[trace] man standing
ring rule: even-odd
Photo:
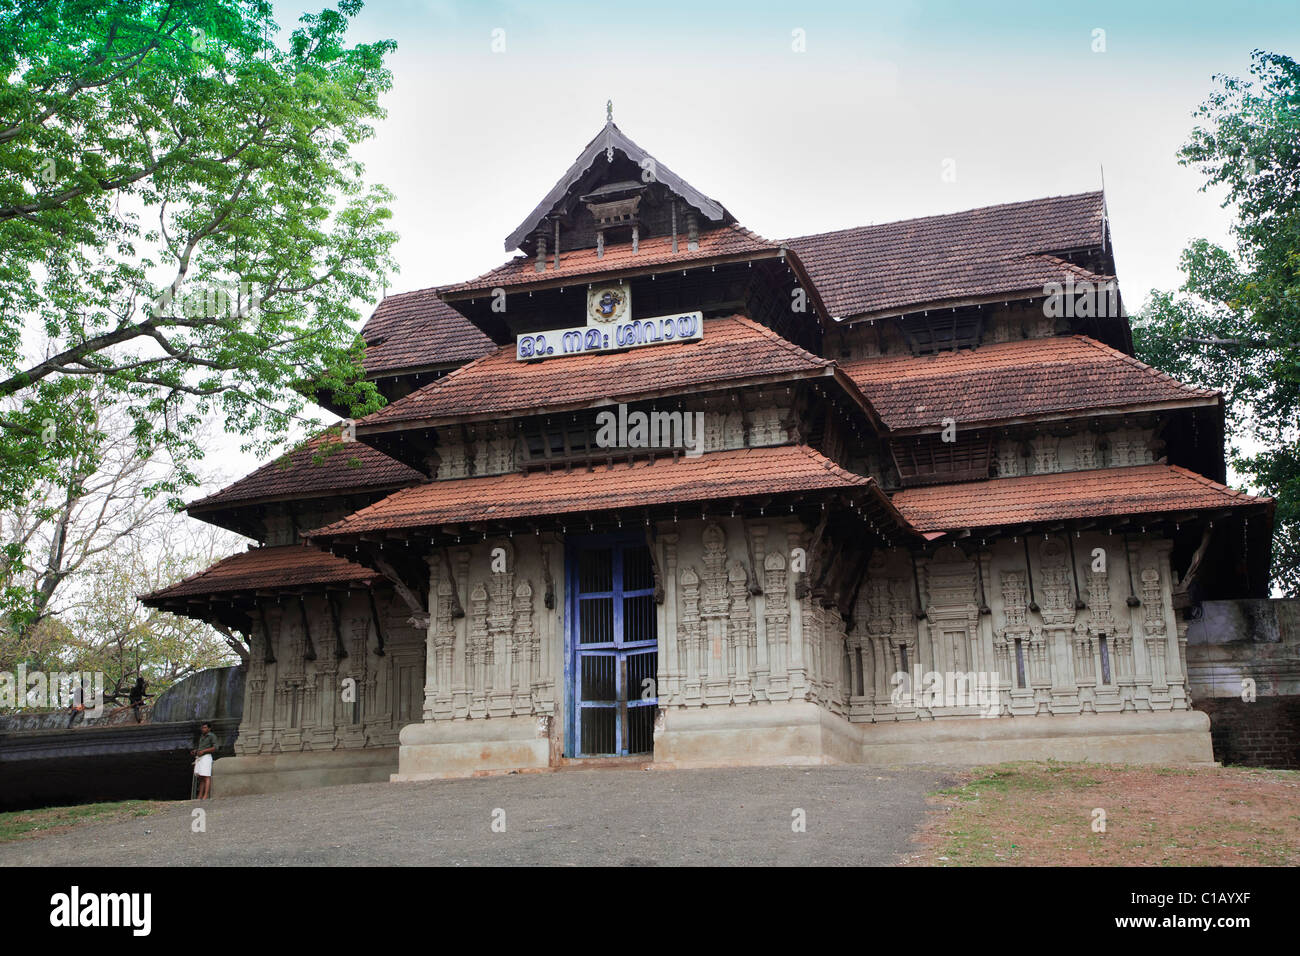
[[[190,752],[195,758],[194,773],[198,778],[198,799],[208,799],[210,796],[213,755],[218,745],[217,739],[211,731],[211,725],[205,721],[201,726],[201,735],[198,740],[196,748]]]

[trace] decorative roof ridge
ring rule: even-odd
[[[1276,500],[1270,496],[1249,494],[1216,481],[1182,466],[1167,464],[1162,466],[1183,475],[1211,488],[1225,492],[1235,497],[1248,501],[1264,503],[1271,503]]]
[[[816,355],[782,336],[770,328],[748,316],[738,313],[734,313],[728,316],[718,316],[704,321],[720,321],[736,320],[756,330],[766,338],[781,346],[797,358],[804,359],[820,367],[828,367],[836,365],[835,360]]]
[[[1115,357],[1155,378],[1163,380],[1175,385],[1181,389],[1205,397],[1217,396],[1221,398],[1223,393],[1219,390],[1206,388],[1183,382],[1171,375],[1145,363],[1139,359],[1086,335],[1076,333],[1068,337],[1075,338],[1110,356]]]
[[[793,243],[824,238],[829,236],[909,223],[917,223],[994,210],[1028,206],[1053,200],[1075,199],[1087,196],[1103,196],[1102,190],[1089,190],[1081,192],[1038,197],[1031,199],[999,203],[918,217],[908,217],[875,223],[864,224],[782,239],[783,243]]]
[[[271,546],[251,544],[243,551],[236,551],[217,560],[204,569],[186,576],[165,586],[137,597],[142,601],[154,598],[181,585],[201,579],[229,561],[251,552],[280,548],[307,547],[303,545],[287,545]]]
[[[801,453],[813,463],[822,467],[830,476],[863,487],[874,486],[887,502],[888,498],[873,478],[845,470],[810,446],[801,443],[709,451],[692,457],[638,460],[632,467],[672,467],[680,462],[702,462],[723,457],[741,458],[768,455],[785,449]],[[314,539],[350,534],[349,527],[364,521],[396,496],[434,490],[450,482],[486,482],[525,478],[542,472],[521,472],[516,470],[492,475],[476,475],[428,482],[401,489],[338,520],[306,532],[302,540],[315,548]],[[591,471],[613,471],[624,470],[628,467],[621,462],[614,465],[597,464]]]
[[[341,450],[345,445],[357,444],[362,454],[373,454],[395,465],[414,471],[403,463],[370,446],[343,440],[340,436],[336,443],[340,450],[331,452],[319,461],[315,460],[314,452],[331,438],[330,429],[337,426],[328,426],[321,431],[304,439],[270,460],[263,463],[241,477],[208,494],[184,505],[186,511],[197,508],[202,508],[214,503],[227,503],[222,496],[272,469],[287,470],[293,467],[292,458],[304,452],[312,452],[310,464],[314,466],[324,466],[336,455],[345,453]],[[232,505],[246,499],[236,497],[228,500]],[[258,499],[262,495],[249,495],[248,500]],[[376,486],[381,487],[390,482],[383,482]],[[328,497],[328,495],[315,495],[312,497]],[[376,462],[377,466],[385,462]]]

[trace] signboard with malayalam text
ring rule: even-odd
[[[699,311],[650,318],[625,320],[576,328],[550,330],[518,335],[516,356],[519,361],[530,361],[576,354],[619,351],[641,347],[674,342],[695,341],[703,337],[703,316]]]

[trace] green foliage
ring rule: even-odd
[[[1217,388],[1225,392],[1233,467],[1258,489],[1278,500],[1272,577],[1287,594],[1300,595],[1300,317],[1300,64],[1283,55],[1254,51],[1250,80],[1219,75],[1217,88],[1195,114],[1201,121],[1180,153],[1180,162],[1206,174],[1206,186],[1225,189],[1225,205],[1236,209],[1235,250],[1227,250],[1203,239],[1193,242],[1181,256],[1185,282],[1179,293],[1153,292],[1135,326],[1135,344],[1140,358],[1182,379]]]
[[[319,427],[307,412],[318,388],[359,416],[383,402],[362,376],[358,303],[372,301],[392,269],[389,192],[368,182],[351,149],[370,135],[392,77],[383,63],[394,42],[348,45],[344,37],[359,0],[304,17],[282,47],[266,0],[0,0],[0,513],[42,482],[65,485],[96,463],[74,453],[97,445],[95,403],[114,402],[132,417],[141,455],[167,456],[174,465],[149,491],[178,499],[193,482],[199,423],[214,412],[259,455],[281,445],[291,432]],[[22,594],[0,594],[0,616],[22,623]],[[20,561],[22,549],[10,541],[1,560]]]

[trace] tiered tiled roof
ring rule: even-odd
[[[668,343],[617,353],[579,354],[529,362],[517,361],[514,346],[502,347],[364,418],[358,426],[362,432],[399,422],[479,418],[521,411],[539,412],[560,407],[586,407],[597,401],[616,401],[729,383],[742,384],[766,377],[809,377],[835,374],[834,363],[807,352],[762,325],[742,316],[705,320],[702,340]]]
[[[1238,492],[1178,466],[1150,465],[1005,478],[954,485],[942,485],[906,489],[893,495],[893,503],[912,526],[923,532],[999,527],[1093,518],[1167,514],[1257,505],[1272,508],[1272,500]]]
[[[367,343],[364,364],[368,378],[391,375],[406,371],[459,364],[479,357],[495,347],[490,339],[462,315],[440,300],[434,288],[391,295],[380,302],[362,330],[362,337]]]
[[[723,258],[759,252],[778,252],[781,247],[737,225],[729,225],[699,234],[698,250],[688,250],[686,234],[678,234],[678,252],[672,252],[672,236],[655,236],[640,240],[637,253],[633,254],[630,241],[606,245],[603,257],[598,257],[596,248],[561,249],[559,270],[553,269],[554,252],[548,257],[546,271],[536,272],[534,258],[519,255],[476,279],[449,286],[439,290],[446,296],[568,278],[572,279],[634,269]]]
[[[419,472],[360,442],[342,442],[336,437],[321,436],[305,443],[281,458],[262,466],[245,477],[206,497],[191,503],[186,510],[193,512],[259,501],[326,497],[349,490],[395,489],[424,480]]]
[[[962,212],[846,229],[785,240],[803,262],[831,314],[837,318],[891,314],[926,306],[1003,294],[1041,291],[1047,282],[1062,282],[1067,271],[1076,278],[1102,279],[1051,255],[1069,250],[1101,247],[1104,243],[1103,193],[1092,192],[981,208]]]
[[[148,605],[158,605],[174,599],[260,590],[297,588],[312,585],[366,585],[378,579],[379,573],[315,548],[299,545],[256,548],[227,557],[203,571],[185,578],[175,584],[140,597]]]
[[[949,416],[961,427],[977,423],[1041,417],[1055,413],[1156,406],[1177,403],[1215,404],[1218,392],[1186,385],[1117,350],[1084,336],[1063,336],[986,345],[976,349],[921,356],[888,356],[843,363],[844,370],[857,382],[891,431],[940,425]]]
[[[878,505],[897,518],[895,512],[871,478],[848,472],[807,446],[778,446],[718,452],[692,457],[640,461],[565,472],[531,472],[438,481],[400,491],[344,519],[310,533],[310,539],[325,539],[407,528],[433,528],[441,525],[618,510],[622,508],[682,504],[711,500],[835,489],[860,489],[876,497]]]

